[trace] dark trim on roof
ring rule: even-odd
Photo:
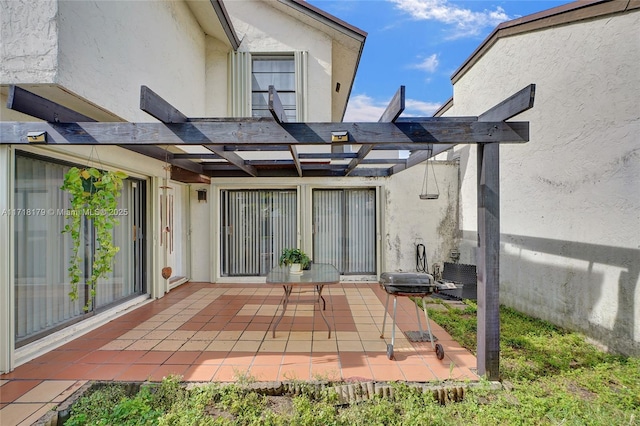
[[[340,120],[343,120],[352,91],[362,55],[367,35],[367,32],[344,21],[311,4],[304,0],[278,0],[278,1],[291,7],[299,12],[311,17],[356,40],[361,43],[357,58],[351,83],[348,88],[347,99],[341,114]]]
[[[303,0],[277,0],[317,20],[322,22],[347,35],[363,42],[367,36],[367,32],[356,27],[330,14],[325,11],[314,6]]]
[[[633,9],[640,8],[640,0],[581,0],[556,7],[499,24],[450,77],[453,85],[501,38],[523,33],[567,24],[611,14],[620,13]]]
[[[236,51],[239,47],[241,42],[236,33],[222,0],[210,0],[210,2],[215,11],[215,12],[234,51]]]

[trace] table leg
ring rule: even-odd
[[[320,309],[320,300],[322,299],[324,303],[324,299],[321,294],[324,286],[320,285],[321,286],[316,286],[316,289],[318,293],[318,298],[317,296],[316,302],[318,305],[319,310],[322,317],[324,321],[328,328],[328,338],[331,338],[331,328],[324,314],[324,309]]]
[[[292,291],[292,286],[288,286],[284,285],[283,287],[284,289],[284,293],[283,298],[281,301],[282,311],[280,315],[276,321],[273,326],[272,333],[272,337],[275,338],[275,332],[277,327],[279,323],[283,317],[287,307],[288,303],[289,297]]]

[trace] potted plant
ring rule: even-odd
[[[120,171],[103,171],[92,167],[81,169],[73,166],[65,175],[61,189],[69,192],[71,205],[67,218],[70,222],[63,228],[63,233],[69,233],[72,238],[72,254],[68,270],[71,281],[71,290],[69,294],[71,300],[78,300],[78,285],[83,277],[82,262],[80,252],[84,239],[81,229],[84,218],[88,219],[89,223],[95,230],[97,246],[94,253],[91,273],[86,281],[90,292],[87,304],[84,308],[85,312],[89,310],[96,293],[95,288],[98,279],[103,278],[112,270],[112,260],[120,248],[113,245],[112,229],[120,223],[117,218],[118,206],[117,204],[126,174]]]
[[[285,265],[290,267],[290,272],[300,274],[304,268],[307,268],[310,264],[310,258],[302,250],[295,248],[284,248],[281,255],[279,259],[279,265],[281,266]]]

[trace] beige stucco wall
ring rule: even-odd
[[[617,351],[638,355],[640,351],[640,193],[640,75],[640,11],[621,15],[609,16],[500,39],[454,86],[454,105],[446,115],[477,115],[531,83],[537,84],[534,107],[513,120],[530,121],[531,141],[523,145],[504,145],[500,149],[501,197],[501,302],[560,325],[577,329]],[[465,241],[461,249],[463,261],[475,263],[476,209],[476,157],[474,147],[461,149],[461,224]]]
[[[205,35],[185,3],[176,1],[167,2],[131,1],[60,1],[58,23],[60,38],[59,68],[57,82],[75,93],[115,113],[129,121],[154,121],[151,117],[139,109],[140,86],[145,84],[188,116],[201,116],[205,111]]]
[[[388,271],[416,272],[416,244],[424,244],[427,258],[429,272],[433,272],[433,265],[437,263],[442,267],[444,261],[450,262],[450,251],[458,248],[459,238],[457,216],[458,204],[458,162],[436,162],[429,165],[429,173],[426,192],[431,193],[440,192],[437,200],[423,200],[418,197],[424,190],[423,185],[426,162],[397,174],[388,179],[385,189],[383,209],[384,215],[383,253],[384,259],[384,266],[381,272]],[[437,192],[434,183],[437,183]]]
[[[57,18],[58,8],[57,0],[40,0],[36,9],[32,1],[25,0],[0,0],[0,80],[3,84],[32,83],[51,83],[55,81],[58,69],[58,22]]]

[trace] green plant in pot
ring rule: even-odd
[[[89,311],[96,293],[95,288],[98,280],[107,276],[112,270],[112,260],[120,248],[113,244],[112,229],[120,223],[117,218],[118,206],[117,204],[126,174],[120,171],[103,171],[92,167],[80,169],[73,166],[65,175],[61,189],[67,191],[70,195],[71,207],[67,216],[69,223],[63,228],[63,233],[70,233],[72,240],[72,254],[68,270],[71,281],[71,290],[69,294],[71,300],[78,300],[78,286],[84,277],[80,252],[84,239],[84,235],[81,228],[85,218],[95,230],[96,244],[92,267],[86,282],[90,292],[87,304],[83,307],[85,311]]]
[[[303,269],[307,268],[310,264],[310,258],[302,250],[295,248],[284,248],[279,259],[279,266],[289,266],[292,273],[301,273]]]

